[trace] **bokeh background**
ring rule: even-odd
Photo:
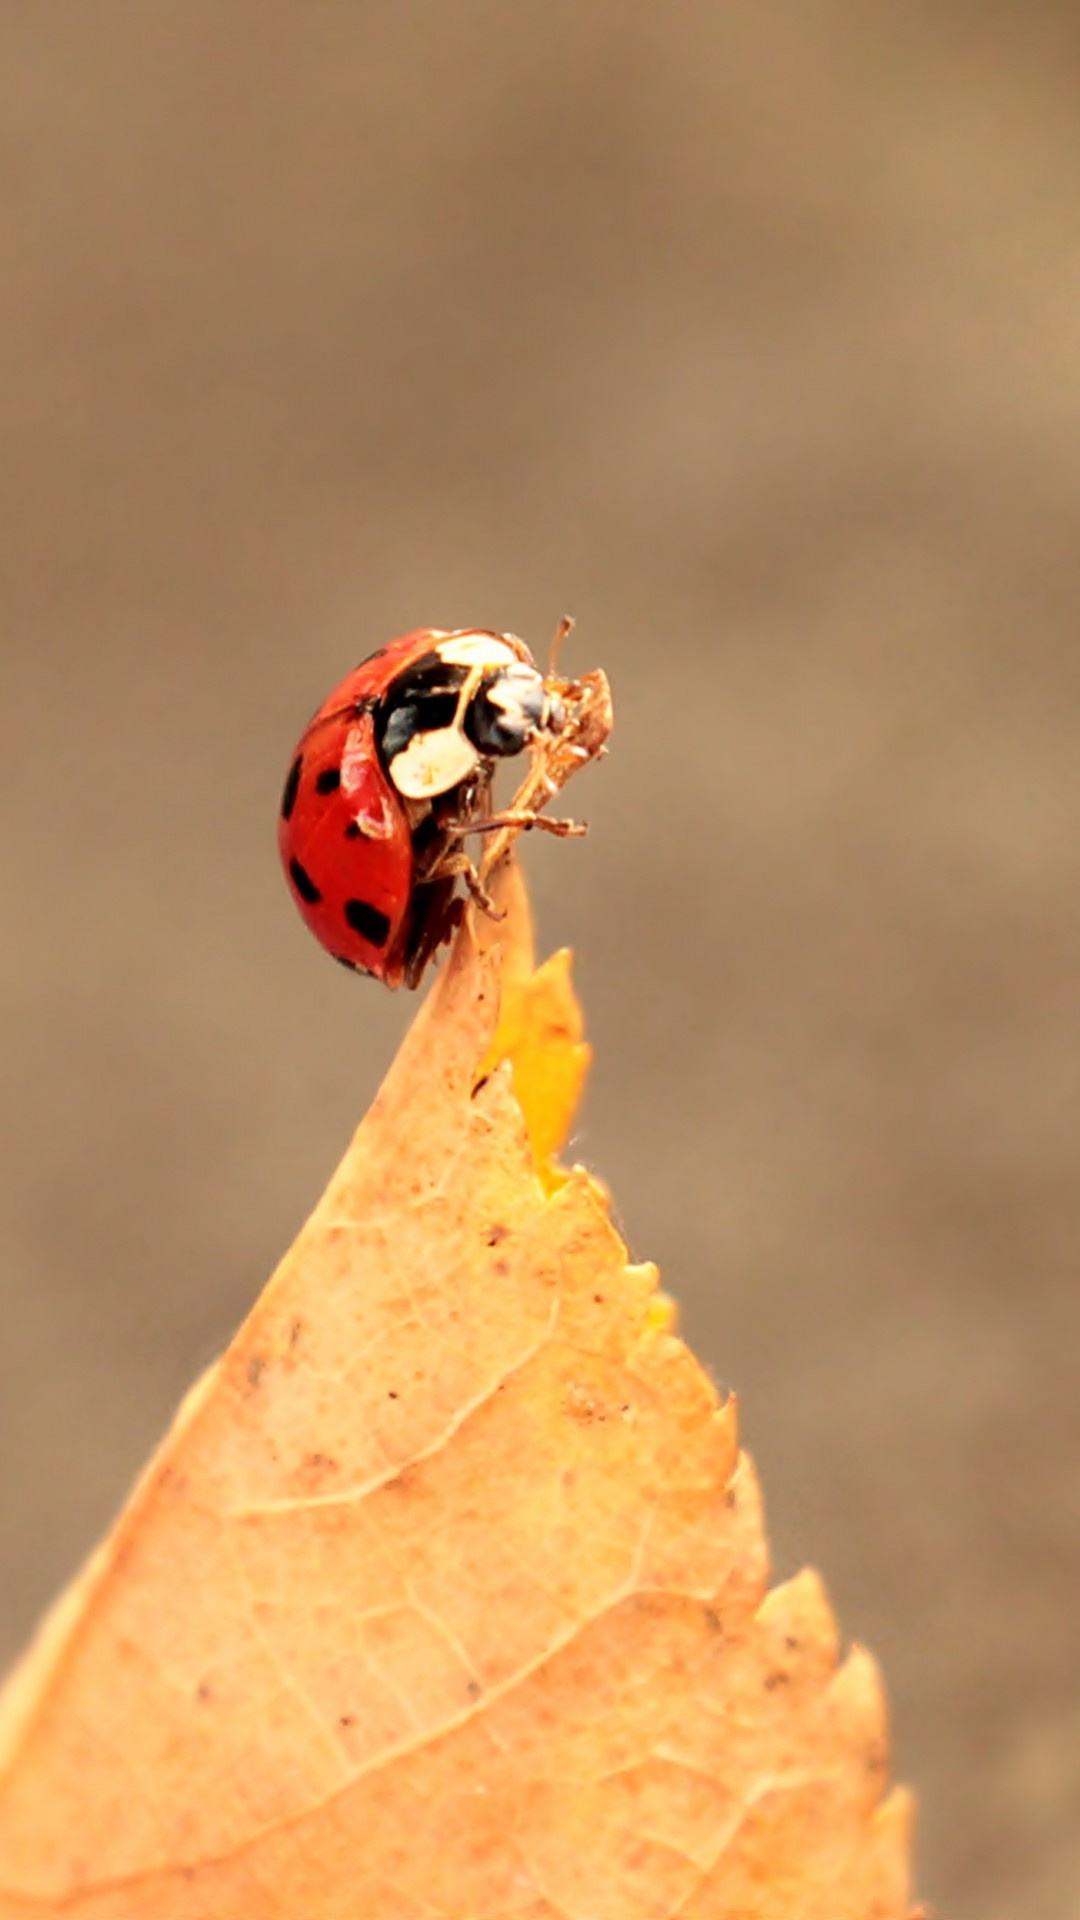
[[[527,847],[544,946],[572,943],[598,1059],[576,1150],[610,1181],[634,1252],[659,1259],[693,1342],[740,1403],[765,1484],[778,1573],[818,1564],[848,1632],[874,1646],[890,1678],[898,1767],[921,1791],[921,1888],[950,1920],[1039,1920],[1080,1914],[1080,1601],[1078,701],[1080,697],[1080,16],[1073,5],[959,0],[662,0],[401,0],[393,6],[275,0],[4,0],[0,8],[0,604],[3,898],[0,1219],[0,1650],[6,1659],[109,1516],[189,1378],[229,1333],[321,1188],[414,1008],[325,962],[285,898],[272,841],[279,786],[299,726],[336,678],[374,645],[417,623],[513,628],[543,648],[561,612],[579,617],[570,664],[607,666],[619,701],[615,751],[573,797],[594,823],[587,844]]]

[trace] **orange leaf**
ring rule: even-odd
[[[553,1166],[587,1062],[565,955],[532,973],[525,907],[511,875],[509,926],[466,929],[326,1193],[221,1361],[194,1387],[114,1531],[57,1609],[0,1700],[0,1920],[576,1920],[898,1920],[907,1913],[906,1797],[885,1789],[887,1740],[877,1672],[861,1650],[837,1665],[836,1632],[819,1582],[810,1572],[766,1594],[766,1552],[753,1469],[737,1451],[734,1413],[668,1326],[651,1268],[630,1266],[594,1180]]]

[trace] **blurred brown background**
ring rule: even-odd
[[[544,944],[573,943],[598,1060],[576,1150],[612,1183],[634,1251],[660,1260],[691,1337],[741,1406],[766,1485],[778,1572],[820,1565],[846,1629],[881,1654],[893,1697],[898,1768],[921,1789],[922,1887],[949,1920],[1040,1920],[1080,1914],[1080,1498],[1077,878],[1080,561],[1080,16],[1073,5],[807,0],[756,8],[705,0],[451,0],[378,5],[195,0],[0,4],[3,806],[0,1641],[5,1658],[106,1520],[193,1372],[227,1335],[319,1191],[413,1009],[325,962],[285,898],[272,841],[279,785],[298,728],[335,679],[374,645],[414,624],[509,626],[543,647],[563,610],[578,614],[571,663],[608,667],[619,703],[615,752],[573,799],[594,821],[588,844],[528,846]]]

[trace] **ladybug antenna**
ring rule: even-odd
[[[573,616],[563,616],[559,622],[552,641],[549,658],[548,678],[556,678],[558,665],[563,645],[574,626],[575,622]]]

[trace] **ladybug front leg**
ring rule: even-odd
[[[458,794],[458,805],[464,804],[464,817],[443,818],[440,823],[443,833],[461,840],[472,834],[486,834],[506,830],[513,832],[536,826],[558,837],[581,837],[587,833],[586,825],[570,820],[549,818],[538,810],[560,789],[558,783],[548,777],[542,766],[534,764],[530,779],[525,783],[508,808],[491,812],[494,767],[489,763],[479,771],[474,785]],[[534,804],[520,804],[523,797]]]
[[[557,837],[581,837],[587,834],[587,826],[583,823],[561,818],[551,818],[529,808],[512,808],[502,812],[467,822],[452,821],[445,823],[445,831],[461,837],[475,833],[482,834],[505,829],[524,830],[537,827]]]

